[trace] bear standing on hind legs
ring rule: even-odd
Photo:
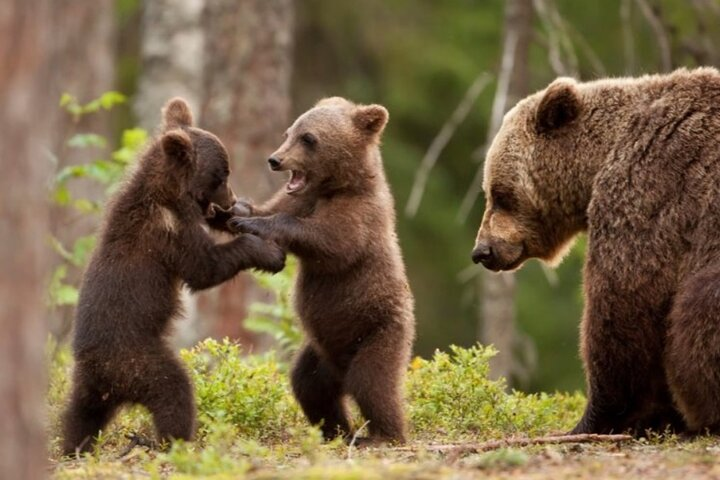
[[[671,428],[693,432],[720,431],[720,72],[710,67],[635,78],[609,79],[583,83],[563,78],[517,104],[505,118],[486,158],[484,183],[487,205],[472,258],[493,271],[517,269],[530,256],[558,263],[577,232],[588,231],[588,246],[584,273],[585,309],[581,332],[581,347],[588,384],[588,405],[573,433],[602,433]]]
[[[307,342],[297,356],[291,377],[293,392],[311,424],[319,424],[326,439],[352,433],[345,401],[347,396],[353,397],[368,423],[370,442],[405,441],[406,431],[402,403],[403,378],[411,353],[414,336],[413,298],[409,288],[395,230],[394,203],[384,174],[379,147],[380,138],[388,119],[387,109],[378,105],[358,105],[338,97],[323,100],[296,120],[286,133],[285,141],[269,160],[270,169],[290,172],[289,182],[268,203],[260,207],[248,206],[252,217],[231,219],[230,225],[239,231],[254,233],[273,239],[299,257],[300,263],[295,292],[296,309],[307,335]]]
[[[89,451],[99,431],[105,427],[120,406],[126,403],[140,403],[150,410],[160,441],[191,439],[195,428],[195,408],[191,384],[187,374],[165,340],[172,318],[180,313],[180,287],[184,284],[196,291],[220,284],[248,267],[277,273],[284,265],[284,252],[276,245],[253,235],[241,235],[227,243],[217,245],[204,229],[203,223],[220,208],[229,209],[236,199],[227,183],[229,169],[227,153],[218,139],[210,133],[193,127],[190,110],[184,101],[175,98],[164,108],[164,132],[150,146],[127,182],[108,207],[103,230],[84,277],[75,319],[73,348],[75,364],[70,400],[63,419],[63,454]]]

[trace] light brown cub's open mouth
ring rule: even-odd
[[[286,185],[286,189],[288,193],[294,193],[299,191],[303,189],[306,185],[306,175],[302,172],[294,170],[291,170],[290,178]]]

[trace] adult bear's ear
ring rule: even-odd
[[[193,120],[190,108],[187,102],[183,99],[179,97],[175,97],[166,103],[166,104],[163,108],[163,131],[179,128],[188,127],[192,126]]]
[[[371,105],[364,105],[358,106],[353,114],[353,122],[360,131],[369,135],[379,135],[384,129],[389,119],[389,114],[386,108],[380,105],[373,104]]]
[[[161,146],[166,159],[167,165],[172,169],[185,169],[189,167],[191,170],[194,166],[193,157],[193,147],[192,142],[188,134],[182,130],[176,129],[163,134],[161,138]]]
[[[571,78],[564,77],[559,78],[549,85],[537,108],[535,123],[536,132],[539,134],[547,133],[572,123],[579,115],[582,107],[576,81]]]

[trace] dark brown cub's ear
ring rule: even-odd
[[[571,123],[579,116],[581,109],[581,102],[575,80],[570,78],[559,78],[552,83],[547,89],[537,108],[536,119],[536,130],[538,134],[543,134],[562,127]]]
[[[372,104],[373,105],[358,106],[353,116],[353,121],[357,128],[363,132],[372,135],[380,134],[384,130],[389,118],[389,114],[386,108],[380,105]]]
[[[189,106],[185,100],[179,97],[176,97],[167,102],[163,109],[163,122],[164,126],[163,130],[166,131],[177,128],[188,127],[192,126],[193,120],[191,111]]]
[[[162,136],[161,141],[162,148],[169,166],[172,168],[193,167],[193,147],[192,142],[188,134],[180,129],[168,131]]]

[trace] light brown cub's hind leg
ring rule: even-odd
[[[369,422],[368,427],[370,435],[369,443],[391,442],[404,443],[407,437],[403,406],[403,378],[409,359],[409,347],[404,346],[405,338],[399,331],[387,329],[366,340],[367,343],[358,350],[349,367],[345,380],[345,389],[356,401],[364,418]]]

